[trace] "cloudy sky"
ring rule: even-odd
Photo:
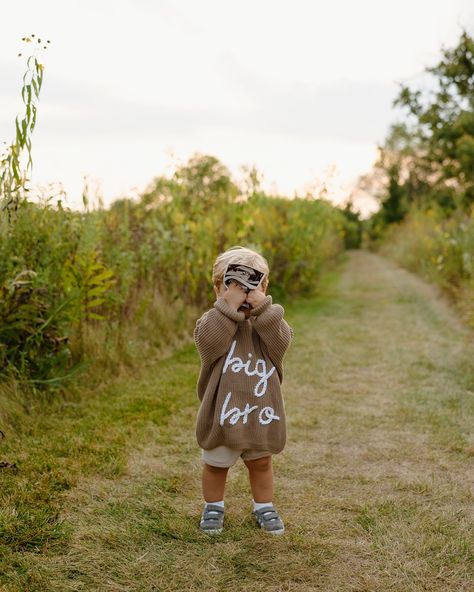
[[[332,200],[342,202],[359,176],[369,171],[391,122],[400,116],[391,106],[401,83],[418,82],[425,66],[436,64],[442,47],[455,45],[463,27],[474,32],[474,5],[471,0],[331,0],[242,0],[232,2],[223,0],[19,0],[2,7],[0,46],[0,139],[10,141],[14,133],[14,117],[21,111],[20,92],[24,63],[16,54],[25,50],[20,38],[33,33],[52,43],[41,59],[46,67],[37,125],[33,138],[34,182],[44,185],[50,182],[63,183],[69,207],[80,207],[84,175],[88,177],[92,193],[101,193],[106,204],[118,196],[133,195],[145,188],[154,177],[169,172],[196,152],[216,155],[238,179],[241,165],[254,165],[263,173],[265,189],[292,195],[327,184]],[[361,198],[360,207],[368,212],[371,204]]]

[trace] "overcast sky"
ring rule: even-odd
[[[52,44],[42,57],[46,70],[33,143],[34,177],[35,183],[63,182],[69,207],[80,207],[84,175],[103,196],[106,205],[118,196],[133,195],[147,186],[154,177],[169,172],[196,152],[216,155],[238,179],[241,165],[254,165],[263,173],[265,188],[292,196],[327,181],[333,200],[341,202],[360,175],[369,171],[391,122],[399,116],[391,106],[401,83],[416,82],[425,67],[439,61],[441,47],[455,45],[463,28],[474,31],[474,3],[470,0],[326,0],[242,0],[232,2],[223,0],[41,0],[20,0],[3,5],[0,26],[0,139],[10,141],[14,133],[14,117],[22,110],[19,100],[24,61],[16,55],[24,49],[20,38],[35,33]],[[370,204],[360,202],[366,211]]]

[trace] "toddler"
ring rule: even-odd
[[[272,303],[272,297],[266,294],[269,270],[267,262],[260,254],[244,247],[234,247],[216,257],[212,278],[216,299],[213,307],[197,320],[193,336],[201,359],[201,368],[196,392],[201,402],[196,420],[196,438],[202,450],[202,485],[205,504],[200,524],[201,530],[209,535],[223,531],[225,485],[228,470],[241,456],[248,469],[253,499],[253,515],[257,523],[266,533],[279,534],[284,533],[284,525],[273,503],[273,482],[272,455],[282,451],[286,441],[285,409],[280,387],[283,377],[282,361],[294,332],[283,318],[284,310],[281,305]],[[234,279],[224,282],[225,273],[231,265]],[[249,276],[261,281],[254,290]],[[241,273],[239,265],[248,270],[250,274]]]

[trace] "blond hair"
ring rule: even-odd
[[[269,267],[265,258],[258,253],[248,248],[238,246],[234,246],[219,255],[216,259],[213,268],[212,279],[213,285],[219,288],[223,281],[225,271],[228,265],[232,263],[239,263],[253,268],[266,274],[262,281],[262,289],[266,290],[268,283]]]

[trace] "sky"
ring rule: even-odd
[[[470,0],[331,0],[238,0],[154,0],[20,0],[3,5],[0,26],[0,140],[13,140],[15,115],[22,112],[20,92],[27,50],[20,38],[32,34],[51,41],[49,49],[39,56],[45,67],[36,128],[33,135],[33,183],[44,187],[51,182],[66,192],[65,206],[80,209],[85,176],[92,198],[101,196],[106,206],[118,197],[139,195],[158,175],[170,174],[196,152],[214,155],[227,166],[236,180],[242,177],[241,166],[256,166],[262,175],[265,190],[291,196],[326,186],[330,200],[341,204],[357,184],[358,177],[369,172],[391,124],[403,115],[391,106],[401,83],[410,85],[419,81],[425,68],[438,62],[442,47],[455,46],[463,29],[474,32],[474,3]],[[377,207],[370,197],[358,191],[355,204],[365,216]]]

